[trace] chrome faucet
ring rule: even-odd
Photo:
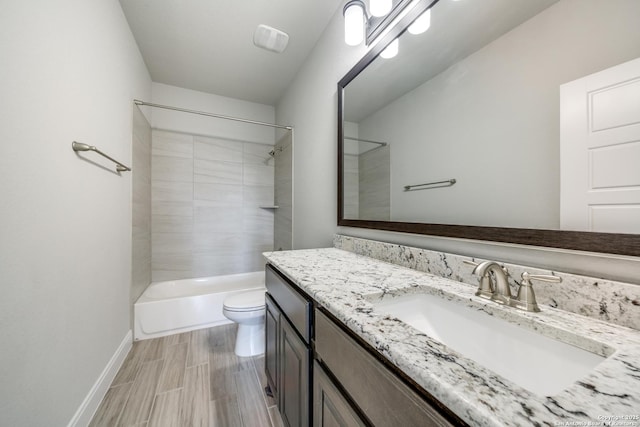
[[[475,295],[488,298],[501,304],[509,304],[512,297],[511,291],[508,282],[508,272],[506,268],[494,261],[485,261],[476,265],[472,273],[479,276],[480,285]],[[493,276],[489,275],[492,271]]]

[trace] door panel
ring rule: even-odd
[[[561,229],[568,230],[626,233],[638,233],[640,229],[640,216],[637,211],[640,204],[640,58],[562,85],[560,89],[561,97]]]
[[[265,336],[265,374],[274,399],[279,405],[279,397],[278,382],[279,374],[278,370],[279,344],[279,325],[280,313],[277,307],[268,294],[266,296]]]
[[[638,161],[640,158],[640,141],[629,143],[591,149],[590,167],[591,173],[591,187],[594,189],[604,189],[617,187],[621,188],[628,187],[636,187],[640,188],[640,165]]]
[[[308,349],[287,321],[283,319],[281,323],[281,348],[280,385],[279,390],[281,397],[281,412],[283,420],[288,427],[308,426],[309,419],[308,415],[309,395],[309,371],[310,355]]]

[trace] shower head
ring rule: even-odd
[[[283,151],[283,147],[277,147],[268,152],[269,156],[274,157],[278,154]]]

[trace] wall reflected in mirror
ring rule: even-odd
[[[640,233],[640,97],[640,81],[627,80],[615,86],[629,107],[624,120],[613,121],[616,128],[626,127],[630,131],[616,140],[620,158],[593,155],[586,146],[584,159],[561,159],[561,114],[561,87],[640,57],[640,2],[636,0],[482,0],[440,0],[431,10],[431,28],[421,35],[402,34],[397,57],[389,60],[377,58],[344,87],[343,196],[343,219],[349,219],[557,230],[561,229],[623,233]],[[632,193],[623,204],[631,210],[612,209],[596,227],[561,218],[568,204],[575,203],[575,190],[564,188],[567,163],[583,162],[577,172],[586,189],[595,173],[607,177],[609,173],[624,175],[625,180],[609,179],[613,190],[607,197],[608,203],[624,189]],[[455,179],[455,185],[417,187],[406,192],[405,186],[441,181]],[[605,157],[608,164],[594,172],[589,162]],[[593,210],[585,209],[587,222],[594,220]],[[609,102],[618,105],[620,100],[610,97]],[[620,167],[629,169],[619,174]],[[608,95],[600,97],[604,104]]]

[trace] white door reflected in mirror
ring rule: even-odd
[[[561,86],[561,229],[570,230],[618,233],[640,233],[640,58],[571,82]]]

